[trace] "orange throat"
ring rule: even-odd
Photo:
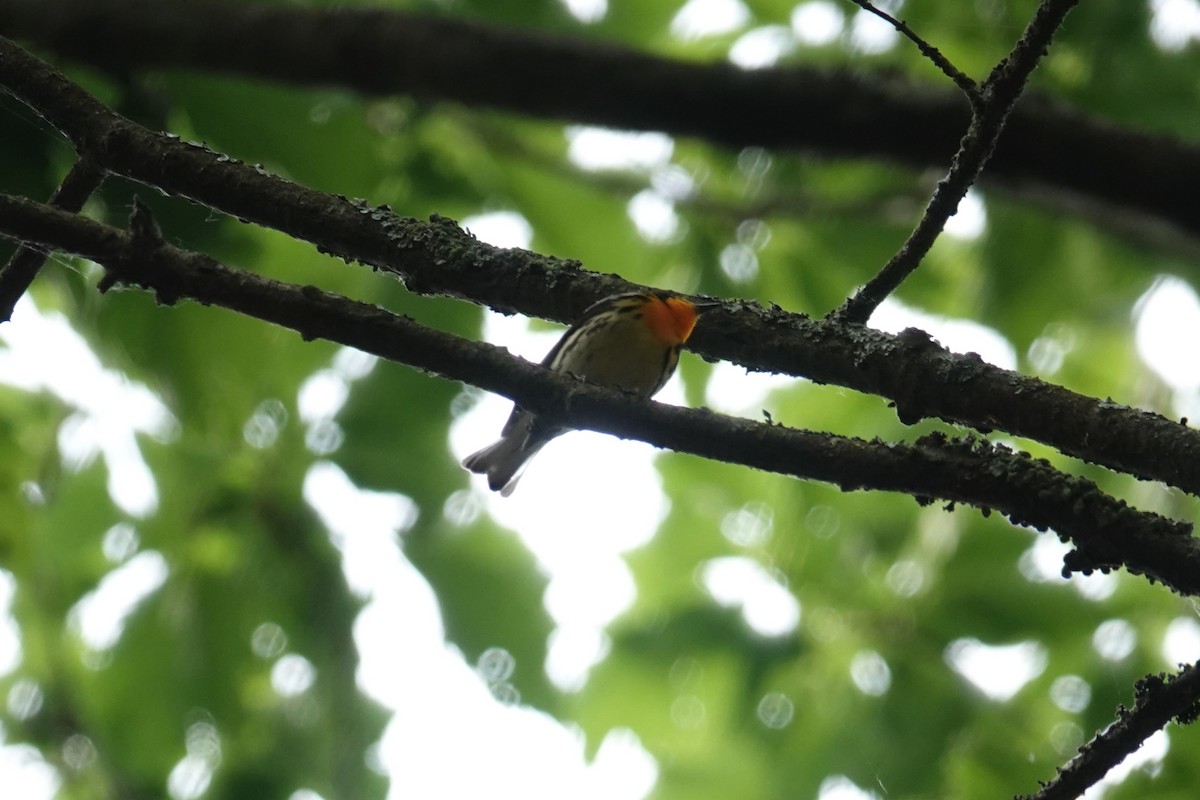
[[[689,337],[695,325],[697,318],[696,308],[692,303],[682,298],[670,297],[663,299],[657,298],[645,306],[644,319],[656,337],[666,344],[672,346],[683,344]]]

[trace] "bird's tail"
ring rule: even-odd
[[[516,428],[491,445],[467,456],[461,464],[469,471],[486,475],[491,490],[500,492],[502,496],[508,497],[514,490],[524,466],[541,448],[545,443],[545,439],[531,437],[526,426],[516,426]]]

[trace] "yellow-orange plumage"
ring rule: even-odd
[[[701,309],[685,298],[657,292],[643,292],[611,296],[598,302],[585,311],[580,321],[568,329],[541,363],[552,370],[569,373],[594,383],[615,387],[646,397],[658,391],[675,370],[681,347],[691,335]],[[498,441],[464,459],[463,464],[470,471],[488,475],[489,487],[506,495],[512,492],[521,469],[546,442],[565,431],[561,428],[533,430],[537,415],[515,406]]]
[[[697,308],[692,302],[677,297],[666,297],[647,302],[643,313],[652,333],[668,346],[680,345],[688,339],[698,318]]]

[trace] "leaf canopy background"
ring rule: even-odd
[[[351,533],[331,531],[305,497],[306,475],[330,461],[361,489],[403,495],[411,512],[395,542],[435,593],[446,638],[470,666],[503,651],[517,669],[492,689],[578,729],[590,756],[613,730],[631,730],[659,767],[653,798],[816,798],[835,775],[886,798],[981,797],[1032,791],[1131,698],[1137,677],[1175,667],[1163,651],[1167,630],[1200,633],[1191,604],[1135,575],[1059,581],[1036,571],[1040,535],[971,509],[918,506],[909,496],[855,493],[670,453],[656,457],[669,509],[653,538],[626,556],[637,595],[608,627],[606,653],[579,689],[563,690],[543,670],[554,622],[545,605],[546,572],[516,533],[494,522],[448,446],[450,426],[480,395],[387,362],[343,382],[350,392],[332,419],[304,419],[299,390],[351,362],[334,346],[193,303],[164,309],[142,292],[95,292],[96,267],[61,257],[45,269],[31,291],[40,309],[66,317],[107,369],[149,388],[169,410],[173,424],[136,440],[156,485],[157,503],[141,515],[115,501],[105,458],[70,458],[68,432],[87,421],[77,402],[0,373],[0,562],[10,593],[20,658],[0,681],[8,698],[4,740],[31,743],[59,773],[61,798],[158,796],[189,755],[212,770],[205,797],[286,797],[305,787],[327,798],[383,796],[389,786],[380,763],[402,770],[430,754],[383,755],[377,745],[391,711],[358,688],[355,622],[370,596],[354,591],[345,558]],[[369,200],[415,217],[518,213],[530,225],[529,248],[650,285],[761,302],[820,316],[869,278],[904,239],[938,175],[887,163],[674,139],[667,163],[596,172],[570,159],[571,120],[541,120],[478,108],[178,71],[115,76],[74,61],[54,63],[122,114],[322,190]],[[1133,346],[1136,304],[1164,275],[1195,283],[1195,248],[1107,224],[1049,198],[985,180],[986,226],[977,238],[944,236],[897,297],[911,309],[986,325],[1012,344],[1017,371],[1170,415],[1196,405],[1195,393],[1175,392],[1144,364]],[[1151,38],[1153,4],[1094,0],[1073,13],[1035,77],[1031,89],[1119,123],[1193,139],[1200,124],[1200,50],[1163,48]],[[260,273],[368,300],[436,327],[478,338],[482,312],[468,303],[416,297],[385,276],[327,258],[305,243],[113,180],[87,210],[120,225],[136,195],[151,206],[168,239]],[[556,0],[393,5],[617,43],[685,60],[722,59],[749,29],[790,25],[797,3],[747,0],[742,25],[691,40],[671,32],[681,3],[611,0],[601,20],[581,24]],[[1037,5],[1032,2],[948,3],[908,0],[903,18],[968,74],[981,77],[1008,50]],[[882,399],[800,381],[777,382],[759,404],[780,424],[907,442],[938,424],[902,425]],[[70,149],[25,107],[0,99],[0,173],[6,193],[46,198],[72,163]],[[72,610],[116,571],[147,553],[159,554],[166,578],[134,608],[111,647],[88,647]],[[757,564],[799,604],[799,624],[766,636],[713,595],[704,570],[728,563]],[[853,46],[854,6],[825,4],[845,17],[846,30],[826,45],[798,45],[782,60],[948,83],[906,42],[872,54]],[[1200,733],[1173,725],[1168,756],[1107,791],[1107,798],[1192,798],[1200,781]],[[949,664],[973,640],[992,646],[1022,644],[1045,665],[1008,700],[989,699]],[[1196,499],[1069,460],[1031,442],[1016,443],[1142,507],[1193,520]],[[683,387],[689,404],[706,403],[708,383],[751,379],[685,356]],[[662,237],[640,234],[629,209],[639,195],[670,204],[678,225]],[[537,498],[568,543],[585,509]],[[622,503],[620,475],[591,487],[597,505]],[[281,691],[280,663],[316,677],[297,693]],[[465,772],[484,759],[470,745],[453,755]],[[496,793],[529,796],[519,778]],[[1105,649],[1114,634],[1129,651]]]

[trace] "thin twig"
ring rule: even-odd
[[[884,20],[916,45],[922,54],[950,78],[967,97],[973,107],[977,106],[981,99],[978,86],[975,81],[956,67],[938,49],[914,32],[905,21],[899,20],[877,7],[868,0],[849,0],[862,9]]]
[[[1147,676],[1138,682],[1135,691],[1135,706],[1131,709],[1119,707],[1117,720],[1082,747],[1072,760],[1058,770],[1058,774],[1036,793],[1018,798],[1018,800],[1073,800],[1097,783],[1114,767],[1139,748],[1150,735],[1163,728],[1174,718],[1181,724],[1192,724],[1200,710],[1200,664],[1194,662],[1170,678],[1159,675]]]
[[[46,260],[46,254],[22,244],[0,271],[0,324],[9,320],[20,297],[26,292]],[[79,211],[104,180],[105,174],[90,158],[85,156],[78,159],[49,200],[52,206],[71,212]]]
[[[946,175],[939,183],[920,221],[898,251],[878,273],[830,316],[846,322],[865,324],[875,310],[920,264],[990,157],[1010,112],[1023,91],[1026,82],[1048,48],[1051,40],[1069,12],[1080,0],[1043,0],[1020,39],[1008,56],[995,67],[983,84],[981,102],[974,108],[972,120]]]

